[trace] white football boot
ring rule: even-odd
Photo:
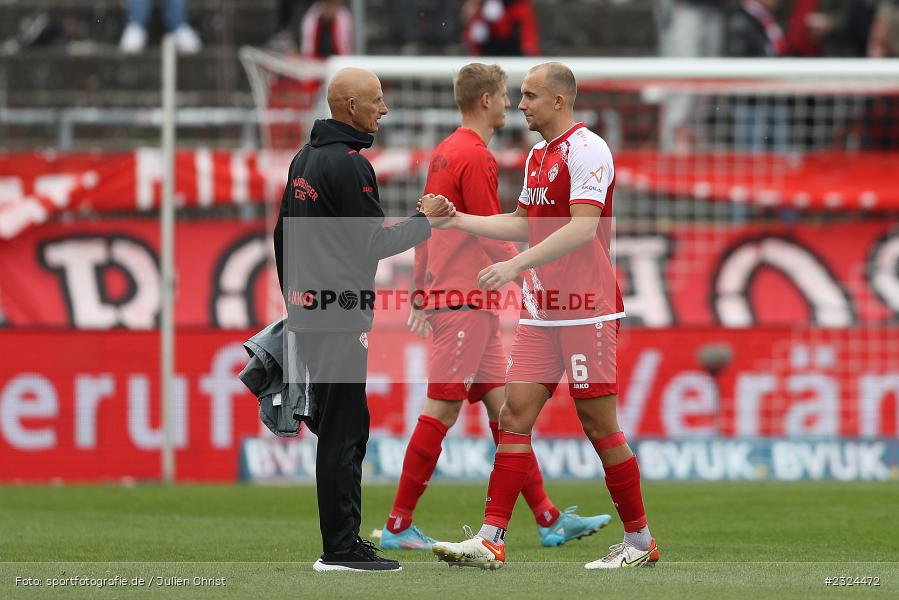
[[[625,541],[614,545],[610,547],[610,552],[604,557],[586,564],[585,569],[607,569],[637,567],[654,567],[660,556],[657,542],[653,539],[649,548],[645,550],[639,549]]]
[[[446,562],[451,566],[465,566],[491,570],[499,569],[504,565],[505,557],[505,544],[496,545],[478,536],[472,535],[471,529],[467,525],[462,528],[468,539],[459,543],[445,542],[435,542],[432,547],[433,552],[439,560]]]

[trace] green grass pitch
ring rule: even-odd
[[[313,573],[310,567],[321,551],[313,487],[201,486],[116,486],[0,487],[0,598],[361,598],[509,598],[769,598],[899,597],[899,483],[744,483],[646,483],[644,489],[651,528],[660,545],[662,560],[656,568],[609,572],[585,571],[582,564],[604,554],[608,546],[620,540],[622,532],[618,518],[595,535],[552,550],[540,548],[532,516],[523,501],[517,506],[507,539],[508,564],[497,572],[449,568],[426,553],[389,553],[403,562],[402,573]],[[423,497],[415,521],[427,533],[439,539],[461,540],[461,524],[480,525],[485,484],[434,484]],[[614,511],[602,484],[550,483],[547,490],[560,509],[577,503],[583,515]],[[381,528],[394,492],[394,486],[367,485],[364,490],[363,535]],[[47,587],[46,578],[144,578],[144,587]],[[879,586],[826,587],[825,577],[879,577]],[[225,586],[193,585],[194,577],[225,579]],[[42,587],[16,585],[16,577],[42,579]],[[171,578],[183,578],[191,584],[175,587]],[[166,577],[170,585],[159,585],[155,577]]]

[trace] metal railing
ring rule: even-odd
[[[125,126],[139,128],[159,128],[162,123],[162,111],[158,109],[111,109],[91,108],[35,109],[0,108],[0,126],[17,125],[36,125],[56,128],[56,149],[63,151],[73,149],[77,126]],[[304,111],[289,109],[270,109],[261,114],[255,108],[191,107],[177,110],[176,126],[180,128],[191,128],[235,126],[241,126],[241,147],[258,147],[259,127],[263,124],[286,124],[300,122],[308,117]]]

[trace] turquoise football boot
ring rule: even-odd
[[[397,534],[390,532],[386,525],[382,531],[380,545],[380,550],[430,550],[436,541],[423,533],[418,527],[414,524]]]
[[[611,516],[607,514],[585,517],[576,514],[578,506],[570,506],[562,512],[554,524],[546,528],[538,526],[538,530],[542,546],[547,547],[559,546],[567,542],[591,535],[608,524],[611,520]]]

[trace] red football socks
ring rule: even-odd
[[[517,498],[528,479],[536,461],[532,451],[527,452],[496,452],[494,466],[489,481],[484,523],[486,525],[507,529]],[[530,435],[499,431],[499,443],[514,443],[519,444],[530,443]]]
[[[387,523],[387,528],[393,533],[399,533],[412,525],[412,516],[418,501],[424,492],[433,473],[441,453],[441,444],[447,432],[447,427],[438,419],[425,415],[421,415],[410,439],[405,455],[402,472],[393,507]]]
[[[559,518],[560,512],[547,495],[538,463],[535,458],[533,462],[533,467],[521,492],[534,515],[536,521],[542,527],[549,527]],[[495,444],[499,445],[499,430],[498,423],[494,421],[489,421],[489,425]]]
[[[624,526],[625,532],[636,532],[647,526],[647,519],[643,503],[640,482],[640,474],[636,456],[632,456],[628,460],[616,465],[605,465],[605,481],[620,518]]]

